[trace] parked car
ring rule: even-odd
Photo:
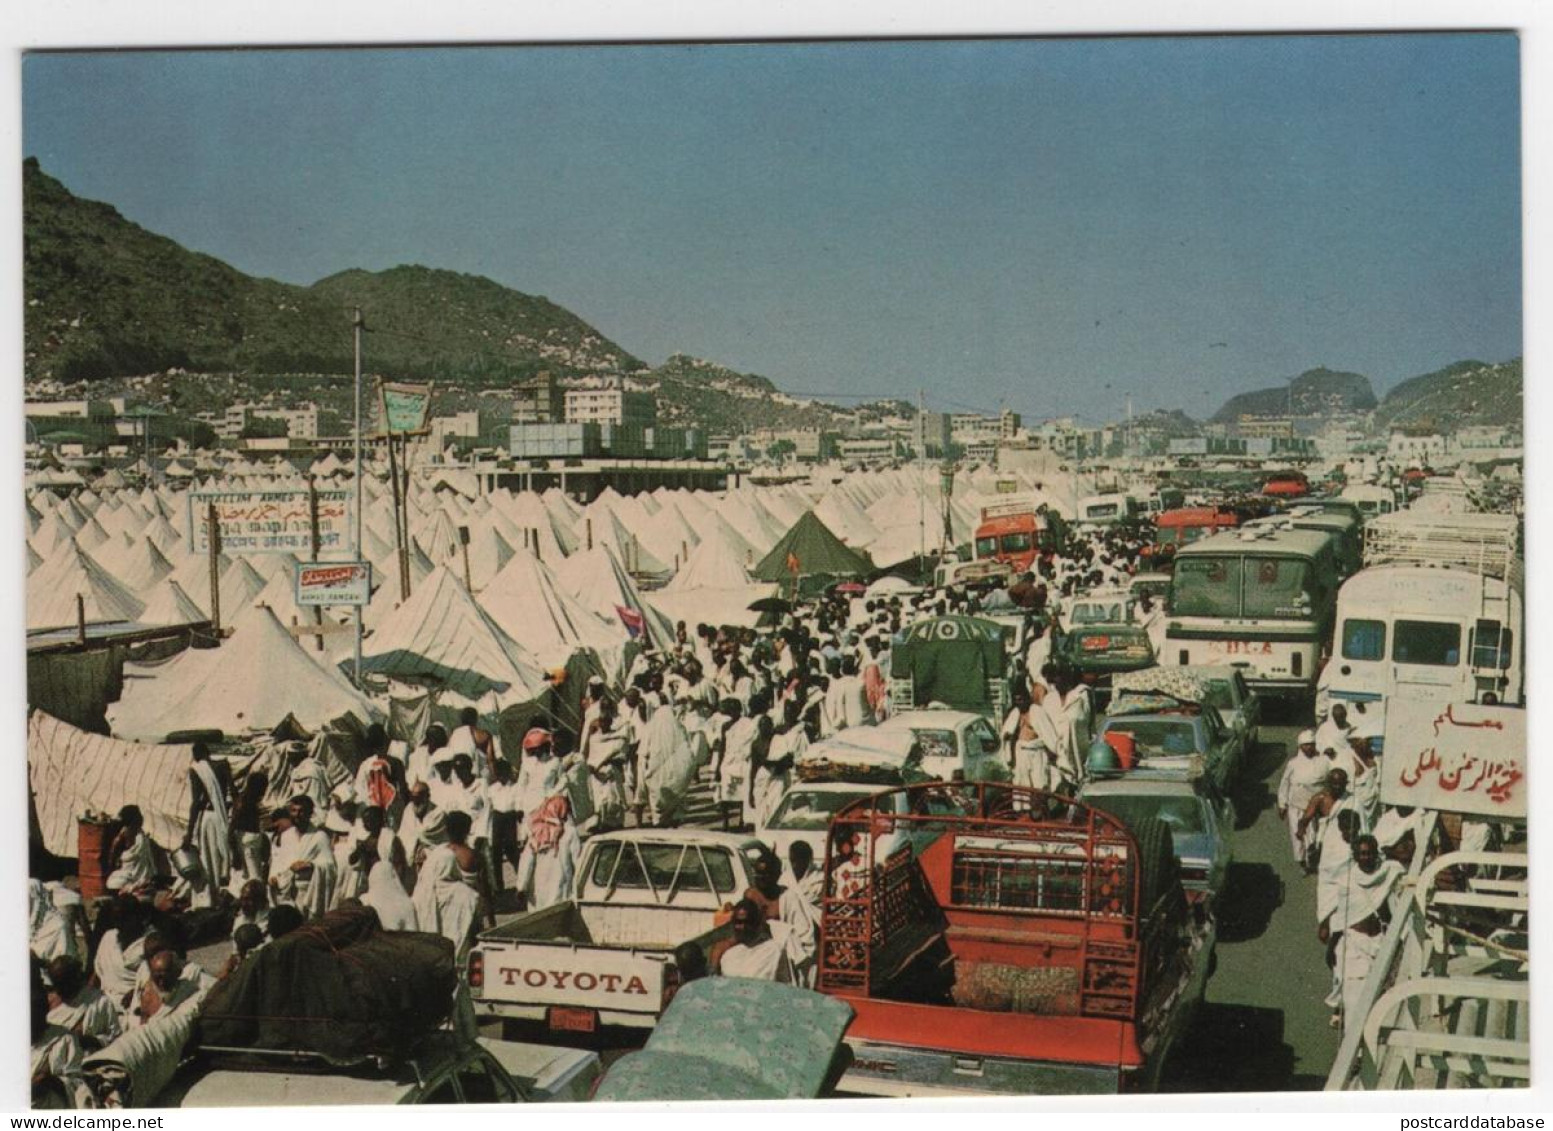
[[[1127,592],[1119,591],[1097,592],[1078,595],[1063,603],[1059,611],[1059,625],[1066,632],[1098,625],[1129,624],[1135,620],[1134,610],[1135,598]]]
[[[1221,719],[1240,738],[1238,755],[1242,764],[1254,753],[1258,740],[1262,706],[1257,692],[1247,684],[1241,669],[1231,664],[1217,665],[1194,665],[1153,669],[1119,675],[1113,681],[1113,694],[1118,697],[1131,692],[1163,692],[1184,700],[1206,703],[1217,710]]]
[[[855,1012],[845,1001],[802,988],[752,979],[705,977],[682,987],[641,1050],[628,1053],[612,1065],[597,1088],[597,1101],[726,1101],[730,1099],[806,1099],[830,1095],[852,1058],[843,1038]]]
[[[1159,819],[1170,828],[1182,883],[1188,898],[1212,911],[1223,891],[1233,853],[1230,836],[1235,824],[1234,806],[1203,779],[1186,779],[1174,774],[1137,770],[1091,779],[1081,789],[1077,799],[1117,818],[1134,831],[1148,818]]]
[[[1172,578],[1168,572],[1147,572],[1134,575],[1129,584],[1128,592],[1135,601],[1146,595],[1158,606],[1169,593]]]
[[[1109,700],[1113,677],[1118,674],[1153,667],[1157,661],[1148,631],[1136,624],[1104,624],[1077,628],[1061,636],[1056,647],[1059,658],[1077,673],[1080,680],[1094,688],[1097,701],[1102,704]]]
[[[518,917],[480,934],[468,958],[468,980],[477,1015],[501,1018],[517,1034],[536,1024],[555,1036],[586,1040],[608,1027],[641,1030],[652,1029],[679,981],[673,952],[680,944],[693,943],[706,955],[728,930],[714,924],[714,914],[754,884],[753,862],[766,850],[756,837],[704,830],[634,829],[591,837],[578,866],[572,899]]]
[[[1173,771],[1184,776],[1202,772],[1221,794],[1227,794],[1240,768],[1241,739],[1224,724],[1216,709],[1206,704],[1185,702],[1164,696],[1127,695],[1110,709],[1098,728],[1098,738],[1118,733],[1130,736],[1141,768]]]
[[[996,731],[981,713],[945,709],[905,710],[874,726],[848,728],[811,746],[799,758],[795,772],[802,781],[849,781],[896,785],[914,781],[989,780],[1010,780],[1011,769]]]
[[[275,1053],[273,1065],[228,1063],[199,1053],[153,1102],[158,1107],[244,1107],[548,1102],[586,1102],[601,1071],[598,1054],[584,1050],[488,1039],[471,1040],[446,1030],[430,1034],[417,1056],[387,1069],[372,1064],[349,1070]]]

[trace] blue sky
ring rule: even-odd
[[[32,55],[23,64],[24,150],[79,195],[111,202],[131,220],[252,273],[304,284],[345,268],[417,263],[475,273],[558,302],[649,363],[680,350],[765,376],[796,392],[909,397],[925,387],[930,405],[1113,418],[1126,401],[1208,415],[1228,395],[1320,365],[1365,372],[1381,387],[1460,359],[1506,360],[1522,351],[1518,43],[1512,35],[1436,35]]]

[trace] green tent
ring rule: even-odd
[[[946,616],[920,620],[911,626],[904,641],[892,650],[891,675],[898,706],[924,707],[934,702],[999,719],[1007,703],[1005,627],[995,622],[966,616]]]
[[[797,580],[805,591],[812,587],[801,585],[805,578],[846,578],[867,576],[875,571],[868,554],[848,548],[812,511],[806,511],[752,571],[757,580],[787,585]]]

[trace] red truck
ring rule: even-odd
[[[1190,908],[1183,894],[1168,827],[1156,820],[1138,822],[1136,836],[1108,814],[1061,796],[999,783],[921,784],[859,800],[834,816],[828,836],[817,988],[852,1005],[856,1015],[847,1035],[854,1061],[839,1089],[842,1093],[891,1096],[1109,1093],[1150,1090],[1202,997],[1211,962],[1213,932],[1204,912]]]
[[[1028,500],[1020,500],[983,507],[974,538],[975,560],[991,560],[1007,564],[1016,576],[1033,568],[1033,562],[1048,540],[1049,525]]]

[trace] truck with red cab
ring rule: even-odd
[[[855,802],[833,818],[827,840],[817,988],[852,1005],[856,1015],[846,1037],[854,1058],[839,1088],[842,1093],[886,1096],[1110,1093],[1152,1089],[1203,996],[1214,944],[1211,923],[1185,899],[1168,825],[1153,818],[1131,828],[1104,811],[1055,794],[999,783],[952,782],[911,786]]]
[[[1029,500],[1016,500],[983,507],[980,522],[974,534],[975,560],[994,560],[1008,565],[1015,576],[1033,568],[1033,564],[1040,551],[1051,546],[1053,526],[1049,516],[1038,512]]]

